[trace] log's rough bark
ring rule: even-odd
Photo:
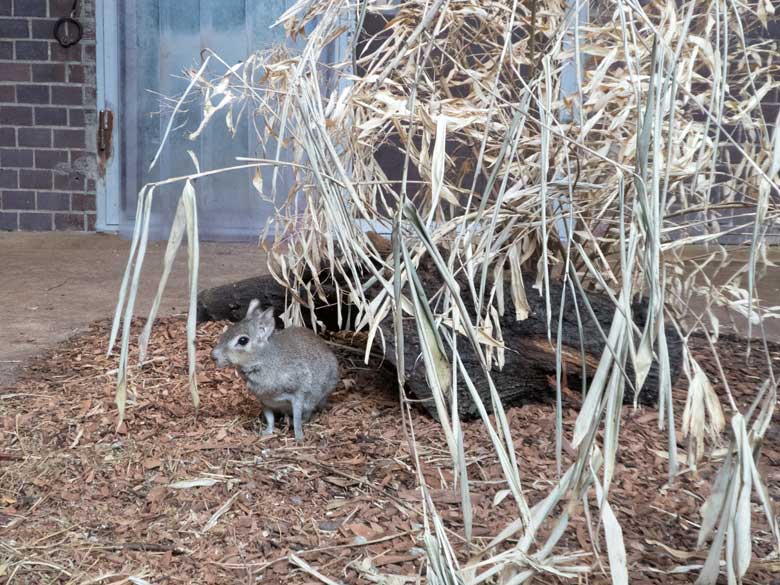
[[[257,298],[264,308],[273,307],[277,320],[277,326],[281,328],[282,322],[278,317],[285,309],[291,298],[290,293],[269,275],[265,275],[250,278],[229,284],[201,291],[198,296],[197,309],[197,322],[228,320],[235,322],[244,318],[251,300]],[[326,297],[330,300],[326,303],[319,299],[315,301],[315,316],[329,330],[339,329],[336,305],[336,287],[324,285]],[[307,326],[311,326],[310,315],[304,310],[304,316]]]
[[[560,313],[561,283],[550,282],[551,315],[550,326],[552,341],[548,340],[545,298],[534,287],[534,278],[524,273],[523,279],[529,309],[527,319],[517,321],[508,281],[505,285],[505,310],[500,322],[505,351],[505,362],[501,371],[495,365],[491,369],[491,376],[503,406],[507,406],[548,399],[554,394],[556,369],[556,340]],[[574,304],[569,286],[561,326],[563,374],[562,381],[575,392],[582,388],[583,380],[590,381],[595,373],[614,314],[614,304],[605,294],[586,293],[595,320],[579,292]],[[435,418],[435,406],[426,376],[415,321],[407,318],[403,321],[404,337],[404,360],[407,388]],[[457,340],[459,356],[488,412],[493,411],[491,394],[478,357],[466,336],[459,336]],[[669,350],[671,377],[673,385],[679,376],[682,360],[682,342],[673,327],[667,327],[665,331]],[[660,371],[657,361],[652,365],[646,381],[637,398],[640,404],[651,405],[658,401]],[[458,380],[458,409],[462,420],[468,420],[480,416],[465,382]],[[419,274],[428,299],[444,284],[437,271],[421,267]],[[388,348],[385,358],[395,365],[395,341],[392,319],[386,319],[381,326]],[[647,305],[646,301],[632,304],[632,317],[641,330],[647,317]],[[469,294],[461,294],[467,313],[475,315],[474,305]],[[634,390],[626,384],[624,402],[634,402]],[[457,279],[461,291],[467,292],[469,284],[463,276]],[[630,380],[634,380],[634,372],[629,362],[627,370]]]
[[[491,376],[504,407],[550,398],[554,392],[556,353],[554,342],[548,341],[545,299],[533,287],[533,279],[528,275],[523,276],[529,308],[528,319],[517,321],[508,283],[505,288],[505,310],[500,319],[505,352],[505,366],[500,370],[494,365],[491,369]],[[564,383],[577,392],[584,380],[589,381],[595,372],[614,313],[613,303],[604,295],[589,292],[587,297],[596,319],[592,317],[581,295],[573,303],[570,288],[562,321],[562,360],[564,364]],[[258,298],[264,307],[273,306],[277,315],[283,310],[290,294],[269,276],[259,276],[228,285],[202,291],[198,300],[198,320],[240,320],[245,314],[251,299]],[[416,325],[412,319],[405,318],[403,324],[406,389],[433,418],[438,418],[425,372]],[[477,355],[466,338],[460,335],[457,340],[459,356],[488,412],[493,412],[491,395]],[[317,319],[330,329],[338,328],[335,287],[326,291],[327,302],[318,301],[314,308]],[[457,386],[459,414],[463,420],[477,418],[480,412],[461,378]],[[678,378],[681,367],[681,339],[671,327],[666,330],[670,356],[672,383]],[[642,404],[653,404],[657,401],[659,388],[659,366],[654,363],[638,399]],[[391,315],[380,326],[386,346],[385,360],[395,367],[395,337]],[[443,284],[435,270],[421,266],[419,272],[423,286],[430,300]],[[551,281],[551,333],[554,341],[558,326],[561,285]],[[643,327],[647,314],[647,303],[638,303],[632,306],[633,317],[638,326]],[[467,310],[473,315],[474,307],[467,293],[462,298]],[[624,401],[631,402],[635,399],[632,389],[626,385]],[[462,276],[458,278],[461,290],[466,291],[468,284]],[[629,376],[632,381],[635,375],[629,365]]]

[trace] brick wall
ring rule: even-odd
[[[74,0],[0,0],[0,230],[46,231],[51,230],[95,230],[96,127],[95,32],[94,0],[79,0],[77,17],[83,28],[83,39],[75,45],[64,49],[53,37],[53,27],[58,18],[69,15]]]

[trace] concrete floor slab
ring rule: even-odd
[[[113,235],[95,234],[0,232],[0,387],[13,384],[15,370],[24,361],[87,327],[90,322],[113,315],[131,243]],[[229,243],[201,243],[199,288],[218,286],[265,272],[265,255],[257,245]],[[144,261],[136,315],[145,315],[151,305],[162,270],[165,242],[152,242]],[[162,314],[186,313],[188,298],[186,248],[182,247],[177,257],[160,310]]]

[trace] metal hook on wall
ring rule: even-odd
[[[78,8],[78,0],[74,0],[70,16],[61,18],[55,23],[53,33],[54,37],[62,47],[66,48],[76,44],[81,40],[83,32],[81,24],[75,18]]]

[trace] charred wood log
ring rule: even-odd
[[[545,298],[539,294],[530,275],[523,275],[528,305],[528,318],[517,321],[512,297],[507,293],[505,312],[499,319],[505,350],[503,368],[491,367],[490,374],[504,407],[548,399],[554,393],[556,368],[556,341],[560,312],[561,284],[550,282],[551,312],[550,327],[552,342],[548,337]],[[570,287],[561,322],[561,359],[563,366],[562,383],[576,391],[592,379],[605,346],[615,309],[614,304],[605,294],[586,293],[590,310],[579,291],[574,304]],[[430,387],[427,381],[416,324],[412,318],[403,320],[404,338],[404,360],[407,388],[435,418],[436,414]],[[467,338],[459,336],[457,340],[458,354],[488,412],[492,411],[492,401],[487,381],[483,373],[480,359]],[[639,403],[649,405],[657,403],[660,387],[660,365],[655,361],[637,398]],[[682,361],[682,342],[673,327],[666,327],[672,384],[679,377]],[[464,381],[459,381],[457,390],[459,414],[463,420],[479,417],[479,412]],[[419,273],[428,299],[444,284],[436,271],[423,269]],[[386,319],[380,326],[388,344],[386,359],[396,366],[395,339],[392,319]],[[632,317],[641,330],[647,317],[647,305],[645,301],[632,304]],[[470,294],[461,296],[468,314],[475,315],[475,310]],[[623,402],[634,402],[634,389],[627,383]],[[633,385],[635,373],[628,359],[626,372]],[[462,291],[467,290],[468,283],[461,277],[457,279]]]
[[[523,275],[529,310],[527,319],[517,321],[511,295],[507,295],[505,310],[500,322],[505,350],[504,368],[491,367],[491,375],[504,407],[548,399],[552,395],[556,370],[556,355],[555,340],[558,327],[561,285],[551,281],[551,329],[553,341],[548,340],[545,299],[533,288],[533,279],[528,275]],[[614,313],[614,305],[607,296],[595,293],[586,293],[593,315],[579,292],[574,303],[569,288],[561,325],[563,382],[575,391],[592,378],[601,355]],[[290,292],[266,275],[202,291],[198,300],[198,320],[240,320],[245,314],[251,299],[258,298],[264,306],[273,306],[277,315],[283,311],[290,298]],[[436,412],[426,375],[416,325],[412,319],[405,318],[403,322],[406,390],[436,419]],[[466,337],[458,336],[458,353],[488,412],[493,411],[489,388],[478,357]],[[313,308],[316,319],[332,330],[338,329],[338,317],[336,288],[325,285],[325,301],[317,299]],[[670,356],[672,383],[679,377],[682,358],[681,340],[672,328],[666,330]],[[653,404],[657,401],[659,388],[659,366],[654,363],[638,399],[642,404]],[[480,415],[463,380],[458,383],[458,406],[461,418],[466,421]],[[387,346],[385,360],[396,367],[395,338],[392,317],[388,317],[380,326]],[[443,283],[435,270],[422,266],[419,272],[426,293],[430,299]],[[642,328],[647,315],[647,303],[637,303],[631,308],[635,322]],[[462,295],[463,301],[471,315],[475,313],[469,295]],[[627,385],[624,400],[631,403],[634,399],[633,390]],[[462,290],[467,290],[468,284],[462,276],[458,278]],[[310,326],[310,311],[304,310],[304,317]],[[630,363],[627,372],[631,381],[634,377]],[[348,329],[352,324],[348,322],[342,325]],[[342,314],[346,314],[348,309],[342,306]]]

